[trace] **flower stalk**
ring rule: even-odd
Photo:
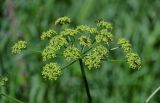
[[[147,97],[146,103],[150,103],[149,102],[154,96],[159,90],[160,92],[160,86],[155,90],[154,91],[148,98]]]
[[[83,59],[79,59],[80,66],[83,79],[85,87],[86,92],[88,99],[88,103],[92,103],[92,100],[89,88],[88,83],[85,72],[84,67],[82,60]]]

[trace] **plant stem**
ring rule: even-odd
[[[125,61],[127,60],[112,60],[114,59],[109,60],[105,59],[101,59],[104,61],[116,62],[120,62]]]
[[[88,83],[87,81],[85,72],[84,67],[82,60],[83,59],[79,59],[80,66],[83,79],[85,86],[86,93],[88,98],[88,103],[92,103],[92,98],[91,97],[89,88]]]
[[[77,61],[78,60],[75,60],[73,61],[69,64],[63,67],[62,69],[64,69],[68,67]]]
[[[39,51],[34,50],[30,50],[30,52],[41,54],[41,52]]]
[[[13,100],[18,103],[25,103],[11,96],[1,93],[0,94],[0,95],[4,96],[9,99],[12,100]]]
[[[160,90],[160,85],[151,95],[147,98],[146,103],[148,103],[153,96]]]
[[[108,61],[114,62],[118,62],[127,61],[125,60],[109,60]]]
[[[115,47],[110,49],[111,51],[114,50],[118,49],[120,47]]]

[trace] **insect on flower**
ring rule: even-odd
[[[88,43],[87,38],[83,38],[83,41],[86,43]]]
[[[94,21],[97,23],[99,23],[104,20],[102,19],[98,19]]]

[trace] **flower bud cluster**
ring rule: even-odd
[[[129,41],[123,38],[120,38],[118,41],[118,45],[122,48],[125,53],[131,52],[132,50],[131,43],[130,45]]]
[[[125,38],[120,38],[118,41],[119,46],[122,48],[126,55],[127,62],[129,66],[129,68],[136,69],[140,68],[141,66],[141,60],[139,56],[135,53],[133,53],[132,47],[128,40],[124,39]]]
[[[55,36],[51,39],[49,43],[46,47],[42,52],[42,56],[44,61],[46,61],[48,59],[55,58],[56,57],[56,53],[62,46],[67,45],[67,40],[63,37],[60,35],[56,35],[58,36]]]
[[[106,22],[102,20],[103,21],[98,22],[97,25],[97,26],[102,28],[105,29],[112,29],[112,24],[108,22]]]
[[[99,31],[99,32],[95,37],[97,43],[101,43],[99,42],[104,43],[108,44],[110,40],[111,41],[113,36],[110,32],[109,33],[107,29],[103,29]]]
[[[139,56],[135,53],[134,53],[130,52],[132,53],[127,53],[126,57],[127,59],[127,63],[129,64],[129,68],[135,69],[139,69],[141,66],[141,60]]]
[[[64,57],[68,60],[75,59],[75,60],[79,58],[80,58],[80,50],[77,48],[73,46],[70,46],[66,48],[63,53]]]
[[[93,34],[97,33],[97,29],[96,28],[85,25],[79,25],[79,27],[78,25],[76,29],[81,32],[87,32]]]
[[[66,29],[60,33],[62,36],[74,36],[79,32],[77,30],[66,28],[68,29]]]
[[[13,45],[12,49],[12,53],[16,53],[14,54],[19,53],[22,51],[22,50],[26,48],[27,42],[25,41],[19,40],[21,41],[19,41]]]
[[[65,17],[61,17],[59,18],[55,21],[55,25],[62,25],[69,24],[71,21],[69,17],[63,16]]]
[[[90,54],[84,57],[83,60],[85,64],[88,68],[90,70],[93,68],[99,68],[101,64],[101,58],[102,60],[105,55],[107,56],[108,52],[108,49],[105,47],[101,45],[100,45],[98,46],[92,50]]]
[[[82,46],[86,46],[90,47],[91,45],[91,39],[89,37],[82,35],[83,36],[79,37],[79,41]]]
[[[57,34],[55,30],[48,29],[50,30],[47,31],[42,33],[41,38],[41,40],[44,40],[46,38],[51,38],[53,35]]]
[[[47,64],[43,67],[42,74],[43,78],[51,80],[54,79],[55,80],[60,76],[62,71],[61,71],[60,67],[57,63],[51,62],[52,63]]]

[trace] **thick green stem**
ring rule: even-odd
[[[81,58],[79,61],[82,75],[85,87],[86,92],[88,99],[88,103],[92,103],[92,100],[89,88],[88,83],[85,72],[84,67],[82,60]]]
[[[12,100],[18,103],[25,103],[11,96],[1,93],[0,94],[0,95],[4,96],[10,100]]]

